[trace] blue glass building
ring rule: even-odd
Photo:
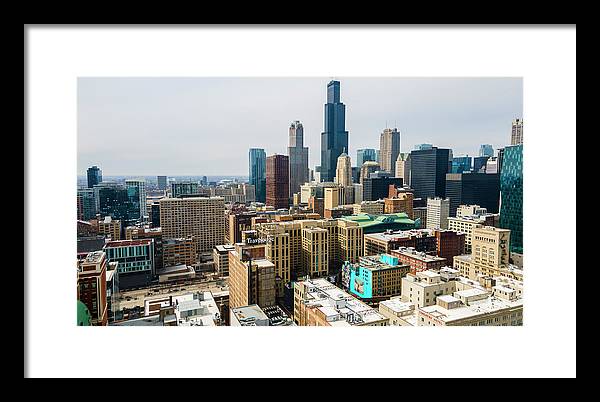
[[[472,157],[467,156],[459,157],[454,157],[452,161],[452,166],[451,173],[461,173],[470,171],[472,167]]]
[[[523,253],[523,144],[505,147],[502,156],[502,166],[500,176],[500,194],[501,198],[500,215],[500,227],[511,230],[510,240],[511,242],[510,246],[511,252]]]
[[[254,185],[255,187],[255,197],[257,202],[266,203],[266,153],[264,149],[258,148],[251,148],[249,151],[249,184]]]
[[[494,157],[494,150],[491,144],[483,144],[480,146],[479,155],[480,156]]]
[[[433,145],[431,144],[417,144],[416,146],[415,144],[414,150],[429,150],[433,148]]]
[[[475,157],[473,161],[473,171],[476,173],[480,172],[481,169],[486,166],[489,156],[481,156],[479,157]]]
[[[356,166],[360,168],[363,164],[364,162],[369,161],[377,161],[376,149],[358,149],[357,152]]]
[[[87,187],[89,188],[93,188],[95,184],[96,185],[102,182],[102,173],[101,169],[96,166],[93,166],[87,169]]]
[[[321,168],[320,177],[321,181],[330,182],[334,181],[336,170],[338,157],[348,149],[348,133],[345,129],[345,106],[340,100],[340,81],[330,81],[327,87],[327,102],[324,106],[324,131],[321,135]]]
[[[96,198],[97,211],[103,216],[111,216],[113,219],[122,220],[122,228],[132,225],[138,221],[140,217],[140,200],[139,187],[131,186],[126,186],[114,183],[103,183],[94,187]]]

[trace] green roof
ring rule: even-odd
[[[367,227],[376,226],[384,224],[395,224],[414,225],[415,221],[409,219],[407,213],[400,213],[377,215],[372,215],[364,213],[363,214],[359,214],[347,216],[340,218],[341,219],[358,223],[360,227]]]
[[[84,303],[79,300],[77,300],[77,325],[80,326],[90,326],[91,324],[91,315],[87,307]]]

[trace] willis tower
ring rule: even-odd
[[[340,102],[340,81],[330,81],[327,87],[327,102],[324,109],[324,131],[321,135],[321,181],[328,182],[334,181],[336,170],[337,158],[344,152],[348,152],[348,133],[345,129],[345,105]]]

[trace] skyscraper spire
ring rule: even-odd
[[[324,130],[321,135],[321,181],[333,181],[336,173],[337,159],[348,146],[348,133],[345,129],[345,106],[340,100],[340,81],[331,80],[327,86],[327,102],[324,106]]]

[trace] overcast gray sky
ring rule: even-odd
[[[300,120],[304,126],[305,146],[309,146],[309,163],[311,168],[320,164],[320,135],[323,129],[323,106],[326,100],[326,86],[332,77],[318,78],[78,78],[78,174],[84,175],[88,166],[99,165],[105,175],[248,175],[248,148],[264,148],[268,154],[287,153],[288,129],[291,121]],[[401,152],[409,152],[418,143],[428,143],[453,149],[454,156],[477,156],[480,144],[489,143],[496,149],[510,144],[511,119],[522,117],[523,89],[521,78],[355,78],[333,77],[341,82],[341,101],[346,104],[346,128],[349,132],[349,148],[352,164],[356,164],[356,150],[362,148],[379,148],[379,135],[386,126],[398,128],[401,133]]]

